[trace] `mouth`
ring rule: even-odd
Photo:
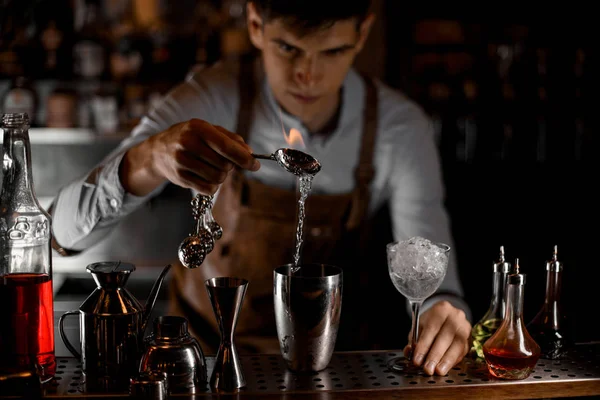
[[[309,96],[292,93],[290,93],[293,98],[300,103],[305,104],[311,104],[316,102],[320,97],[321,96]]]

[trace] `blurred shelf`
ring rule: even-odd
[[[29,128],[30,139],[32,144],[72,145],[81,144],[108,143],[118,143],[127,137],[130,133],[122,132],[118,132],[114,134],[104,135],[99,134],[92,129],[82,128]]]
[[[53,250],[53,274],[62,274],[73,277],[79,275],[89,276],[86,270],[87,265],[97,262],[118,260],[134,264],[136,267],[135,276],[141,279],[147,278],[152,279],[158,276],[164,267],[168,264],[173,264],[176,260],[177,254],[175,249],[172,257],[166,257],[162,259],[155,258],[151,259],[142,257],[130,256],[132,257],[109,257],[105,254],[96,253],[92,250],[76,255],[68,257],[63,257]]]
[[[101,143],[112,143],[117,144],[130,135],[129,132],[119,132],[112,134],[99,134],[92,129],[84,128],[29,128],[30,144],[72,145],[90,144]],[[3,140],[3,135],[0,135],[0,144]]]

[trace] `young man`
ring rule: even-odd
[[[273,315],[272,268],[292,261],[296,224],[296,177],[273,162],[258,163],[251,153],[270,153],[281,147],[290,147],[285,138],[293,127],[301,133],[305,151],[322,162],[322,170],[315,176],[307,205],[303,262],[331,263],[344,267],[344,302],[342,320],[360,322],[360,300],[369,295],[359,290],[378,291],[377,287],[360,288],[362,276],[370,267],[361,256],[361,236],[375,212],[389,203],[395,240],[418,236],[452,245],[448,219],[443,206],[443,188],[438,157],[430,124],[423,112],[403,95],[378,82],[362,77],[351,66],[362,48],[374,19],[367,0],[250,0],[247,5],[247,21],[251,41],[262,55],[254,61],[237,63],[223,62],[195,73],[169,93],[159,107],[149,113],[127,139],[88,176],[60,190],[53,210],[55,239],[62,247],[81,251],[104,236],[116,222],[159,193],[170,183],[205,194],[216,194],[213,214],[225,232],[200,268],[189,270],[179,266],[174,269],[171,290],[171,312],[186,316],[206,352],[216,349],[219,337],[203,281],[214,276],[242,276],[250,282],[236,331],[236,344],[240,350],[279,353]],[[420,320],[420,338],[414,349],[415,361],[429,374],[444,374],[467,354],[470,328],[454,255],[439,294],[431,298]],[[350,336],[361,326],[348,321],[348,329],[339,331],[338,342]]]

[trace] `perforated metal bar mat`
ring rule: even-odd
[[[408,387],[425,389],[423,388],[458,386],[508,385],[515,382],[496,379],[489,374],[484,362],[466,358],[457,366],[450,370],[446,376],[428,376],[420,372],[414,375],[392,372],[388,368],[388,361],[402,353],[378,351],[374,352],[335,353],[327,369],[318,373],[300,375],[288,371],[281,356],[275,355],[245,356],[242,360],[247,385],[241,392],[255,395],[266,394],[304,393],[329,391],[376,390]],[[560,381],[565,382],[589,381],[597,382],[600,389],[600,344],[579,345],[566,360],[550,360],[540,359],[531,376],[518,382],[539,383]],[[56,380],[50,384],[46,392],[46,397],[95,396],[85,390],[81,369],[79,364],[72,358],[59,358]],[[197,395],[212,392],[207,385],[196,390]],[[209,377],[215,360],[210,356],[207,360]],[[126,393],[105,393],[103,397],[126,396]]]

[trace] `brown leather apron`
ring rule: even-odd
[[[170,291],[170,314],[188,317],[191,333],[197,338],[206,354],[215,354],[220,340],[215,318],[204,284],[206,279],[219,276],[241,277],[250,280],[235,332],[235,343],[239,353],[253,353],[274,354],[279,353],[273,306],[273,268],[292,262],[295,244],[298,192],[269,186],[248,178],[240,171],[234,171],[222,185],[213,209],[214,218],[223,226],[223,235],[200,268],[191,270],[177,264],[173,270]],[[360,162],[355,174],[356,186],[352,192],[339,195],[310,194],[306,202],[306,216],[304,228],[304,242],[301,251],[301,263],[326,263],[341,266],[344,270],[344,296],[338,344],[359,340],[361,330],[351,298],[359,298],[360,275],[355,264],[360,235],[369,202],[369,184],[373,176],[372,158],[377,126],[377,103],[376,90],[371,80],[365,77],[366,87],[366,103]],[[250,128],[255,94],[251,63],[243,63],[240,74],[240,107],[236,132],[246,139]],[[346,317],[344,311],[356,315]]]

